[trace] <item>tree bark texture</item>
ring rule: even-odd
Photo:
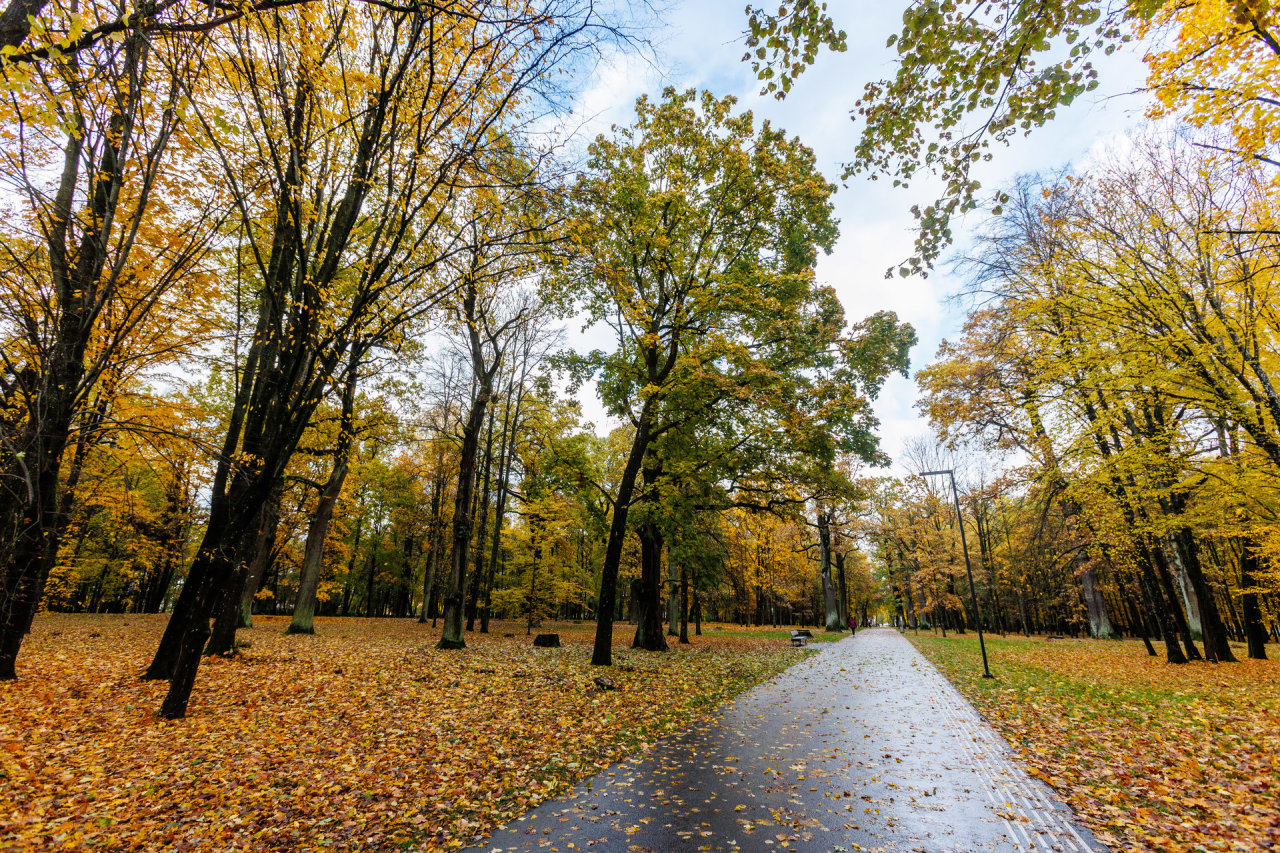
[[[463,618],[472,526],[471,505],[474,489],[479,438],[491,392],[488,383],[481,385],[470,407],[459,452],[459,473],[453,518],[452,541],[447,591],[444,604],[444,625],[438,649],[460,649],[465,647]]]
[[[330,475],[320,494],[315,511],[309,523],[304,549],[304,558],[299,580],[299,586],[293,614],[286,634],[313,634],[317,593],[324,552],[324,546],[337,502],[348,472],[350,452],[354,441],[354,407],[358,376],[359,359],[353,357],[349,362],[342,393],[339,426],[333,454],[333,464]]]
[[[612,662],[612,639],[615,607],[617,602],[617,577],[627,530],[628,509],[634,494],[636,479],[640,471],[649,441],[650,404],[646,404],[638,421],[631,449],[618,486],[602,570],[596,630],[591,661],[593,665],[610,666]]]
[[[4,402],[27,409],[27,423],[12,446],[0,453],[6,481],[15,483],[0,514],[0,537],[12,537],[8,557],[0,571],[0,680],[16,679],[16,658],[35,615],[66,524],[59,503],[63,459],[76,418],[86,404],[94,374],[86,369],[86,354],[114,286],[113,275],[104,276],[110,247],[127,254],[131,239],[112,239],[128,159],[135,156],[135,120],[144,96],[140,84],[147,50],[140,34],[127,35],[117,97],[113,104],[96,163],[85,164],[87,126],[83,115],[73,116],[78,125],[67,134],[61,170],[45,237],[56,310],[52,340],[41,344],[44,354],[38,365],[22,371],[17,380],[25,389]],[[21,44],[29,32],[28,15],[38,15],[45,3],[12,0],[0,16],[0,46]],[[93,184],[87,191],[80,185],[89,166],[96,167]],[[168,134],[164,131],[149,156],[159,158]],[[79,239],[71,228],[73,218],[81,224]]]
[[[657,483],[661,476],[661,463],[650,454],[646,454],[646,460],[642,473],[645,489],[642,499],[650,508],[649,518],[636,529],[640,542],[641,570],[640,597],[637,614],[638,620],[632,647],[653,651],[668,651],[668,646],[664,633],[662,586],[662,555],[665,544],[661,529],[653,518],[656,514],[656,505],[658,500]]]
[[[1267,659],[1265,647],[1268,632],[1264,623],[1255,586],[1255,576],[1259,568],[1259,561],[1253,543],[1246,540],[1243,545],[1240,567],[1241,579],[1241,606],[1243,617],[1248,658],[1262,660]]]
[[[844,627],[840,622],[832,576],[831,539],[829,520],[825,507],[819,504],[817,516],[823,601],[824,605],[824,626],[827,631],[841,632]]]
[[[1083,597],[1086,607],[1090,624],[1090,633],[1095,638],[1109,639],[1114,637],[1114,631],[1107,613],[1106,604],[1091,567],[1081,570],[1079,575]]]

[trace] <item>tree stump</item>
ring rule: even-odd
[[[549,634],[540,634],[535,636],[533,643],[533,647],[548,648],[559,648],[561,645],[558,634],[551,633]]]

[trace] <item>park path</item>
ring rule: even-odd
[[[1106,851],[1047,788],[1014,764],[1007,744],[925,658],[894,629],[869,629],[826,647],[812,657],[721,707],[716,715],[581,784],[566,797],[545,803],[471,848],[475,851],[595,850],[609,853],[687,851],[905,851],[938,853]]]

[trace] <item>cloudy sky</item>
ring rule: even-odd
[[[815,150],[821,169],[834,181],[851,155],[860,127],[850,120],[850,108],[866,82],[892,75],[894,53],[884,45],[888,35],[900,29],[902,5],[890,2],[878,4],[831,0],[837,22],[848,34],[848,51],[824,56],[799,79],[785,102],[760,96],[749,65],[742,62],[743,0],[687,0],[671,4],[661,15],[660,27],[653,35],[656,56],[611,53],[597,69],[578,102],[577,115],[590,135],[607,130],[611,123],[629,124],[636,96],[659,92],[665,84],[739,96],[740,104],[784,128]],[[818,278],[836,289],[851,320],[887,308],[914,325],[921,341],[912,354],[913,369],[929,364],[941,340],[956,333],[963,313],[947,300],[959,283],[940,269],[927,278],[885,279],[884,270],[909,256],[914,236],[910,205],[933,200],[923,185],[906,190],[892,188],[891,182],[853,178],[836,196],[836,213],[841,222],[841,237],[834,252],[819,262]],[[1001,185],[1020,173],[1054,169],[1086,157],[1090,150],[1143,121],[1144,97],[1131,94],[1143,80],[1139,54],[1121,52],[1099,65],[1102,84],[1091,96],[1080,100],[1050,125],[1004,149],[978,174],[985,187]],[[896,377],[887,384],[877,404],[884,450],[896,457],[906,439],[927,432],[927,423],[915,414],[915,380]],[[601,429],[607,422],[597,400],[583,393],[584,414]],[[973,214],[956,231],[958,245],[964,245],[967,230],[990,214]],[[577,342],[584,341],[575,328],[570,335]]]

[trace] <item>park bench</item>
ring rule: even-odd
[[[808,640],[812,638],[812,634],[807,630],[793,630],[789,633],[792,647],[800,647],[805,646]]]

